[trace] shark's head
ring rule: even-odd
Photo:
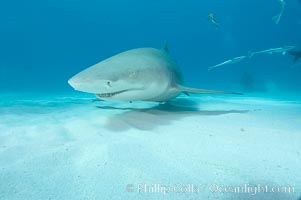
[[[107,59],[80,72],[67,81],[76,90],[84,92],[96,94],[98,98],[108,100],[117,100],[128,101],[150,99],[157,95],[165,87],[166,87],[162,81],[158,82],[153,80],[156,79],[162,80],[161,76],[165,76],[164,72],[155,71],[147,65],[149,62],[153,67],[152,57],[145,58],[145,56],[137,56],[138,51],[131,51]],[[147,63],[145,61],[145,59],[149,59]]]
[[[141,81],[140,72],[139,70],[132,68],[121,67],[117,70],[113,68],[109,65],[104,65],[100,63],[77,74],[67,81],[75,90],[84,92],[96,94],[99,98],[103,99],[130,100],[136,96],[139,96],[142,91],[147,87],[147,81]]]

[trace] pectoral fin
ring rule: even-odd
[[[178,90],[179,90],[184,93],[188,93],[201,94],[229,94],[242,95],[241,93],[233,92],[224,91],[214,90],[199,89],[195,88],[186,87],[179,85],[177,86]]]

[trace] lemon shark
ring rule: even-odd
[[[152,101],[163,102],[176,97],[181,93],[190,94],[188,93],[205,94],[238,94],[240,93],[213,90],[209,90],[186,87],[182,85],[183,81],[181,73],[177,64],[169,54],[166,44],[163,49],[147,48],[139,48],[126,51],[106,59],[80,72],[67,81],[75,90],[88,93],[92,93],[96,95],[98,99],[107,100],[130,101]]]

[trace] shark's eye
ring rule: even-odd
[[[107,81],[107,85],[111,87],[111,82],[109,81]]]

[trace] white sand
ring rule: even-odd
[[[18,96],[9,94],[1,96],[0,115],[0,200],[19,199],[53,199],[57,200],[68,199],[97,199],[101,200],[112,199],[223,199],[263,199],[280,200],[298,199],[301,193],[301,101],[280,101],[275,99],[257,98],[253,97],[209,96],[180,97],[169,105],[159,105],[151,103],[139,103],[91,102],[90,96],[73,96],[69,95],[47,96]],[[212,193],[213,183],[221,186],[268,185],[268,187],[279,186],[293,186],[294,192],[260,193],[253,195],[243,192]],[[199,192],[195,191],[179,192],[180,188],[185,189],[190,183],[199,188]],[[145,184],[149,187],[153,185],[153,191],[138,191],[138,184]],[[163,185],[173,188],[177,183],[176,190],[164,195]],[[127,191],[126,186],[133,183],[133,191]]]

